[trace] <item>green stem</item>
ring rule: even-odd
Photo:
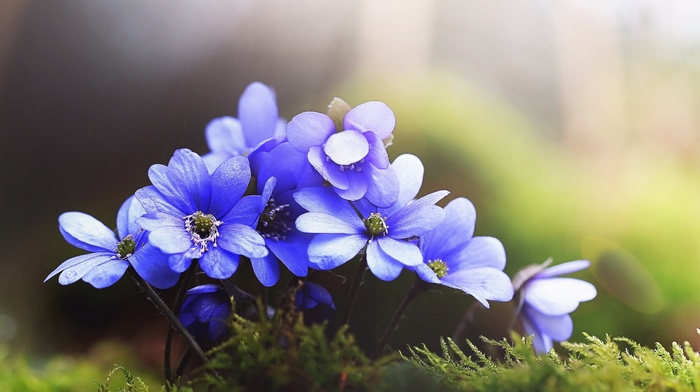
[[[354,278],[349,292],[348,299],[345,306],[343,314],[340,321],[340,326],[348,324],[351,315],[359,292],[359,288],[363,280],[364,275],[366,271],[367,267],[366,257],[362,254],[360,261],[357,272]]]
[[[211,366],[210,362],[199,345],[191,334],[187,330],[158,294],[154,290],[149,283],[144,280],[137,274],[132,272],[131,277],[136,283],[147,295],[156,307],[180,334],[194,352],[203,362],[206,366]]]
[[[381,353],[391,337],[397,328],[402,317],[408,307],[416,297],[427,290],[430,287],[423,281],[418,276],[412,285],[403,301],[395,313],[391,321],[387,327],[375,349],[371,357],[374,361]]]

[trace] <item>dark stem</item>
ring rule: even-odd
[[[472,324],[474,322],[475,316],[476,311],[483,307],[480,302],[474,301],[470,307],[466,310],[460,320],[456,326],[452,335],[452,339],[455,341],[460,341],[465,331],[468,324]]]
[[[347,324],[348,324],[351,315],[357,298],[360,286],[363,280],[364,275],[366,271],[367,267],[366,257],[362,254],[360,261],[357,272],[353,280],[349,293],[348,297],[340,323],[341,326]]]
[[[199,345],[191,334],[186,329],[179,320],[162,299],[146,281],[137,274],[132,271],[131,277],[136,283],[147,295],[156,307],[180,334],[194,352],[203,362],[206,366],[211,366],[210,362]]]
[[[184,303],[185,294],[187,290],[195,269],[194,265],[185,271],[179,288],[175,298],[173,307],[175,316],[178,317],[183,301]],[[174,330],[172,324],[169,324],[167,331],[164,352],[164,370],[165,378],[168,383],[172,382],[171,362],[172,340]]]
[[[374,351],[370,358],[374,360],[379,356],[388,342],[394,332],[395,332],[402,317],[408,307],[417,296],[428,290],[429,285],[417,277],[404,299],[395,313],[389,325],[388,325]]]
[[[179,379],[182,375],[192,355],[192,350],[188,347],[185,352],[182,356],[180,360],[177,369],[176,367],[175,377]]]

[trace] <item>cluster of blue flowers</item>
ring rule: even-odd
[[[585,282],[555,276],[585,268],[585,261],[540,270],[527,276],[520,274],[514,283],[503,271],[507,259],[501,241],[491,237],[473,237],[476,217],[474,205],[465,198],[455,198],[443,208],[436,204],[450,193],[442,189],[417,199],[423,180],[424,168],[418,157],[406,153],[390,161],[387,151],[396,123],[395,115],[384,102],[367,102],[351,108],[341,100],[334,100],[327,114],[307,111],[292,118],[288,123],[279,117],[274,90],[258,82],[249,85],[239,100],[238,118],[222,117],[208,123],[205,133],[210,152],[202,156],[185,148],[176,151],[167,165],[151,165],[148,174],[151,184],[136,191],[118,210],[116,233],[92,217],[80,212],[66,212],[59,217],[59,231],[69,243],[90,253],[68,259],[46,277],[46,281],[58,274],[60,284],[71,284],[81,279],[99,289],[115,284],[131,266],[135,274],[159,290],[175,286],[184,272],[196,268],[214,282],[189,289],[180,310],[182,322],[198,340],[214,343],[224,337],[231,308],[227,291],[215,281],[231,279],[241,263],[250,262],[258,281],[267,288],[278,284],[283,267],[303,281],[311,270],[331,270],[351,260],[364,263],[374,276],[384,281],[393,281],[406,269],[427,285],[438,285],[464,291],[488,308],[488,301],[510,301],[517,290],[522,300],[521,320],[526,333],[534,334],[537,351],[549,350],[552,340],[563,341],[571,336],[571,319],[568,315],[582,301],[593,299],[596,288]],[[296,306],[318,322],[330,318],[336,307],[326,287],[309,280],[296,293]]]

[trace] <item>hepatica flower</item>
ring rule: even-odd
[[[229,330],[226,322],[232,312],[232,305],[229,297],[223,287],[213,284],[205,284],[193,288],[187,291],[180,313],[180,320],[185,327],[195,338],[200,344],[209,347],[218,343],[225,338]]]
[[[350,110],[343,119],[343,129],[337,130],[333,120],[325,114],[314,112],[305,112],[294,117],[287,126],[287,138],[294,148],[307,155],[308,160],[314,167],[342,198],[353,201],[365,198],[373,204],[382,207],[387,207],[395,202],[397,182],[396,174],[392,170],[383,140],[390,137],[396,122],[393,112],[384,103],[374,101],[362,104]]]
[[[573,331],[573,323],[569,314],[577,308],[580,302],[592,300],[597,294],[595,287],[589,283],[575,278],[563,278],[558,276],[579,271],[589,267],[590,262],[586,260],[573,261],[547,268],[551,260],[543,264],[530,266],[519,272],[513,279],[513,284],[521,299],[522,306],[519,315],[525,334],[534,335],[533,346],[538,353],[547,353],[552,347],[553,341],[563,341],[569,339]]]
[[[117,214],[117,235],[109,228],[90,215],[80,212],[66,212],[59,216],[59,230],[68,243],[91,253],[68,259],[47,276],[44,282],[60,273],[58,282],[65,286],[81,279],[97,288],[109,287],[122,277],[130,264],[148,282],[158,288],[168,288],[176,283],[179,275],[168,269],[168,256],[147,242],[147,233],[135,224],[135,219],[145,213],[140,203],[132,196],[123,203]]]
[[[385,208],[379,207],[364,199],[352,202],[342,199],[329,187],[308,188],[298,191],[294,196],[295,200],[309,212],[302,215],[296,221],[297,228],[302,232],[316,233],[309,245],[308,252],[310,261],[316,268],[325,270],[334,268],[346,262],[365,249],[368,267],[374,275],[383,280],[390,281],[396,278],[404,267],[415,267],[423,263],[423,258],[417,245],[406,240],[422,235],[438,226],[443,220],[445,216],[443,209],[434,204],[448,194],[447,190],[435,192],[414,201],[422,183],[423,167],[419,159],[412,155],[406,154],[396,158],[393,164],[400,185],[396,197],[397,201],[391,207]]]
[[[240,255],[252,258],[264,257],[267,253],[263,239],[252,227],[260,213],[261,196],[243,196],[250,179],[250,170],[248,160],[242,156],[230,158],[224,162],[210,175],[200,156],[184,148],[176,151],[167,166],[155,164],[149,170],[149,177],[153,185],[137,190],[136,196],[148,213],[136,221],[151,232],[148,237],[151,243],[169,255],[169,267],[178,274],[189,268],[192,259],[199,259],[200,268],[210,277],[222,279],[230,277],[237,269]]]
[[[317,283],[309,281],[305,281],[299,290],[295,293],[295,305],[297,309],[303,312],[304,316],[304,322],[307,324],[319,324],[332,318],[336,308],[330,293],[321,285]]]
[[[489,307],[487,300],[508,301],[513,298],[513,288],[509,277],[502,271],[506,262],[505,250],[499,239],[483,236],[473,237],[476,218],[476,212],[472,203],[464,198],[457,198],[449,203],[444,209],[446,217],[441,225],[420,237],[419,244],[424,263],[416,267],[416,271],[420,278],[428,282],[439,284],[461,290],[474,297],[487,308]]]
[[[211,121],[205,129],[205,136],[211,152],[203,156],[204,161],[210,173],[228,158],[239,155],[250,156],[252,162],[257,162],[255,154],[258,150],[267,151],[285,139],[286,122],[279,118],[274,90],[259,82],[254,82],[245,89],[239,100],[238,111],[238,119],[228,116],[217,118]]]
[[[301,232],[295,226],[296,217],[305,212],[293,198],[293,193],[298,189],[310,186],[319,186],[323,184],[323,180],[307,161],[305,156],[297,151],[288,143],[282,143],[269,152],[260,152],[260,169],[256,176],[258,193],[262,194],[263,211],[258,221],[256,229],[264,239],[265,244],[269,251],[268,255],[260,258],[251,258],[253,269],[260,282],[267,287],[274,285],[279,279],[280,273],[279,260],[295,275],[301,277],[306,276],[308,271],[308,258],[307,249],[312,236]]]

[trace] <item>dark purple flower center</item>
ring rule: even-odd
[[[127,235],[121,242],[117,243],[117,249],[116,253],[120,259],[126,259],[132,255],[135,251],[136,243],[132,235]]]
[[[280,240],[286,240],[286,233],[291,230],[290,226],[286,223],[290,215],[289,209],[288,211],[289,204],[284,204],[277,206],[273,197],[270,197],[264,210],[260,217],[256,228],[257,232],[265,238],[270,238],[276,242]]]
[[[375,212],[368,215],[370,216],[363,220],[364,224],[370,234],[373,236],[388,235],[388,227],[384,219],[380,213]]]
[[[195,246],[199,246],[203,252],[208,250],[208,243],[212,243],[216,248],[216,239],[219,235],[218,227],[224,222],[218,221],[212,214],[205,214],[200,211],[198,211],[193,214],[184,217],[185,223],[185,228],[191,235],[191,239]]]
[[[427,264],[436,274],[438,278],[441,278],[448,274],[449,270],[448,266],[446,264],[443,260],[439,259],[435,259],[427,263]]]

